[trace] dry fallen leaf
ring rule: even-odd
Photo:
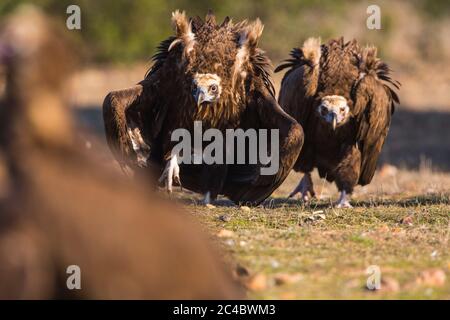
[[[246,285],[249,290],[254,291],[262,291],[266,289],[267,287],[267,279],[266,275],[261,273],[258,273],[249,278],[251,279],[247,281]]]
[[[291,274],[283,273],[279,273],[281,274],[276,274],[274,277],[274,281],[276,285],[280,285],[289,284],[295,283],[301,280],[303,277],[302,275],[298,273]]]
[[[239,208],[243,211],[244,211],[248,212],[251,211],[251,208],[247,206],[242,206]]]
[[[416,280],[417,285],[430,286],[443,286],[445,283],[446,279],[446,275],[444,271],[440,269],[429,269],[421,272],[419,276]]]
[[[413,217],[414,216],[410,215],[408,216],[407,216],[401,219],[400,223],[405,225],[412,226],[413,224]]]
[[[325,214],[323,214],[313,213],[313,214],[305,218],[305,222],[314,222],[319,220],[323,220],[326,219],[326,218]]]
[[[391,232],[393,233],[391,234],[400,235],[404,235],[406,232],[406,230],[402,228],[396,227],[394,228],[392,228]]]
[[[206,204],[206,208],[211,209],[213,209],[217,207],[211,204]]]
[[[220,220],[224,222],[229,222],[231,219],[229,215],[225,214],[224,215],[220,215],[219,217],[219,221]]]
[[[230,230],[222,229],[217,233],[217,235],[218,237],[223,238],[229,238],[234,236],[234,232]]]

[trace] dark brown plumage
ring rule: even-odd
[[[271,176],[261,176],[259,170],[262,164],[250,165],[181,165],[181,178],[177,174],[177,168],[171,167],[169,176],[163,175],[164,180],[181,179],[182,186],[197,192],[209,193],[213,199],[220,193],[235,201],[256,204],[268,197],[283,181],[292,167],[300,151],[303,141],[302,128],[280,108],[274,97],[274,90],[269,74],[270,61],[262,50],[256,46],[263,29],[261,21],[233,23],[228,17],[220,25],[215,23],[215,18],[210,12],[204,21],[198,17],[190,20],[184,14],[177,11],[173,15],[172,20],[176,34],[161,43],[154,58],[154,63],[144,80],[134,87],[110,93],[106,98],[103,106],[105,126],[108,143],[120,164],[135,167],[139,165],[154,168],[158,175],[170,161],[173,144],[170,140],[170,134],[175,129],[184,128],[192,133],[194,120],[202,121],[203,129],[216,128],[223,132],[227,129],[280,129],[280,163],[278,172]],[[207,92],[208,85],[215,90]]]
[[[65,30],[60,26],[53,28],[46,18],[36,9],[24,8],[6,22],[0,33],[0,58],[6,66],[7,86],[5,97],[1,102],[0,114],[0,166],[5,168],[0,197],[0,299],[43,299],[60,298],[110,299],[234,299],[243,297],[243,292],[223,266],[215,248],[211,248],[207,239],[179,208],[159,199],[148,189],[136,182],[126,181],[95,161],[75,142],[72,121],[61,90],[70,70],[68,62],[72,54],[58,30]],[[68,291],[66,284],[68,265],[78,265],[81,269],[81,290]]]
[[[339,206],[350,206],[345,194],[351,194],[355,185],[366,185],[371,181],[375,171],[377,161],[389,129],[391,116],[394,112],[394,103],[399,103],[399,99],[392,86],[398,89],[400,84],[391,78],[389,66],[379,59],[375,47],[361,48],[355,40],[345,43],[342,38],[320,45],[320,39],[309,38],[302,47],[293,49],[289,60],[277,67],[276,72],[289,67],[282,81],[279,99],[280,105],[303,126],[305,133],[305,143],[294,169],[305,173],[305,177],[291,195],[301,192],[305,200],[314,194],[310,173],[316,167],[321,177],[325,177],[329,181],[335,181],[341,195]]]

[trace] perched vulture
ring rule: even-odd
[[[75,140],[71,117],[62,92],[62,86],[70,74],[71,49],[66,46],[62,26],[55,26],[38,10],[27,6],[6,20],[0,32],[0,63],[6,68],[7,86],[4,98],[0,100],[0,174],[0,205],[0,299],[65,299],[69,298],[96,299],[239,299],[244,293],[221,262],[216,249],[209,245],[209,241],[179,208],[156,197],[146,188],[133,181],[127,181],[104,168],[103,163],[97,163]],[[80,289],[70,290],[67,284],[73,271],[66,272],[71,265],[79,266],[81,273]]]
[[[147,167],[156,177],[160,175],[160,182],[165,181],[168,191],[172,191],[172,181],[180,182],[182,186],[205,195],[205,203],[221,194],[238,203],[258,204],[270,195],[283,181],[295,163],[303,143],[303,132],[301,126],[281,109],[275,98],[274,88],[269,75],[270,62],[267,56],[257,45],[264,28],[259,19],[250,24],[246,21],[234,23],[227,17],[221,24],[217,24],[213,14],[209,12],[204,21],[198,17],[189,20],[184,13],[177,11],[172,14],[172,21],[176,34],[161,42],[153,63],[144,80],[134,87],[109,93],[104,101],[103,113],[108,144],[121,165],[133,168]],[[201,121],[203,130],[214,128],[223,132],[228,129],[279,129],[279,170],[273,175],[262,175],[260,169],[268,164],[263,162],[238,164],[221,163],[205,164],[179,164],[180,159],[171,152],[175,144],[171,140],[171,133],[176,129],[183,128],[193,135],[194,121]]]
[[[293,169],[306,173],[290,196],[301,193],[304,201],[315,195],[310,173],[316,167],[320,176],[331,182],[335,182],[341,194],[337,207],[351,207],[348,198],[357,184],[365,185],[371,182],[376,168],[376,164],[388,132],[395,104],[400,102],[392,86],[398,89],[400,84],[391,78],[391,69],[377,57],[377,49],[373,47],[361,48],[355,40],[345,43],[342,38],[320,45],[320,39],[311,38],[304,42],[303,47],[292,50],[290,59],[276,68],[276,72],[289,67],[282,81],[279,97],[279,102],[283,109],[297,120],[303,127],[305,134],[305,144]]]

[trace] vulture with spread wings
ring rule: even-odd
[[[391,71],[387,64],[378,59],[376,47],[361,48],[355,40],[345,43],[342,38],[320,45],[320,39],[310,38],[304,43],[302,48],[296,48],[292,50],[290,59],[276,68],[276,72],[289,67],[282,81],[279,102],[283,109],[296,119],[305,130],[305,144],[293,169],[306,173],[290,196],[301,193],[304,201],[315,195],[310,174],[313,169],[317,168],[320,176],[331,182],[335,182],[341,194],[337,207],[351,207],[347,195],[352,194],[355,184],[365,185],[371,182],[376,168],[376,164],[387,135],[394,110],[394,103],[399,103],[399,98],[392,87],[399,88],[399,83],[391,78]]]
[[[205,21],[198,17],[189,20],[184,13],[177,11],[172,14],[172,22],[176,34],[161,42],[151,68],[143,81],[134,87],[109,93],[104,101],[103,113],[108,144],[121,165],[133,168],[144,167],[160,176],[159,181],[165,183],[169,192],[172,188],[172,183],[176,182],[191,190],[205,194],[206,203],[221,194],[238,203],[258,204],[270,195],[284,180],[293,166],[300,152],[303,142],[303,132],[301,126],[281,109],[276,100],[273,86],[269,74],[270,62],[265,53],[257,45],[263,29],[261,21],[233,23],[228,17],[218,25],[212,12],[207,14]],[[192,164],[180,163],[179,156],[171,153],[175,143],[171,139],[172,131],[182,128],[193,135],[194,121],[201,121],[203,130],[213,128],[224,132],[228,129],[279,129],[279,169],[274,175],[261,175],[261,169],[268,163],[222,164]]]

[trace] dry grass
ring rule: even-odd
[[[450,283],[448,279],[442,283],[442,276],[450,272],[449,234],[450,230],[450,201],[449,197],[450,175],[431,171],[413,172],[387,167],[378,173],[372,184],[364,188],[357,188],[354,200],[355,209],[335,209],[330,206],[331,199],[337,196],[334,186],[315,178],[317,192],[322,197],[307,206],[296,200],[283,199],[298,181],[301,175],[293,173],[274,195],[264,206],[248,209],[234,206],[225,200],[219,200],[214,208],[206,208],[197,204],[199,196],[187,193],[176,195],[191,212],[201,220],[215,237],[226,249],[230,258],[250,273],[250,277],[244,277],[243,281],[248,282],[250,298],[301,299],[319,298],[334,299],[429,298],[450,299]],[[382,289],[375,292],[366,289],[366,269],[371,265],[379,265],[382,275]],[[256,280],[252,280],[252,275],[257,275]]]

